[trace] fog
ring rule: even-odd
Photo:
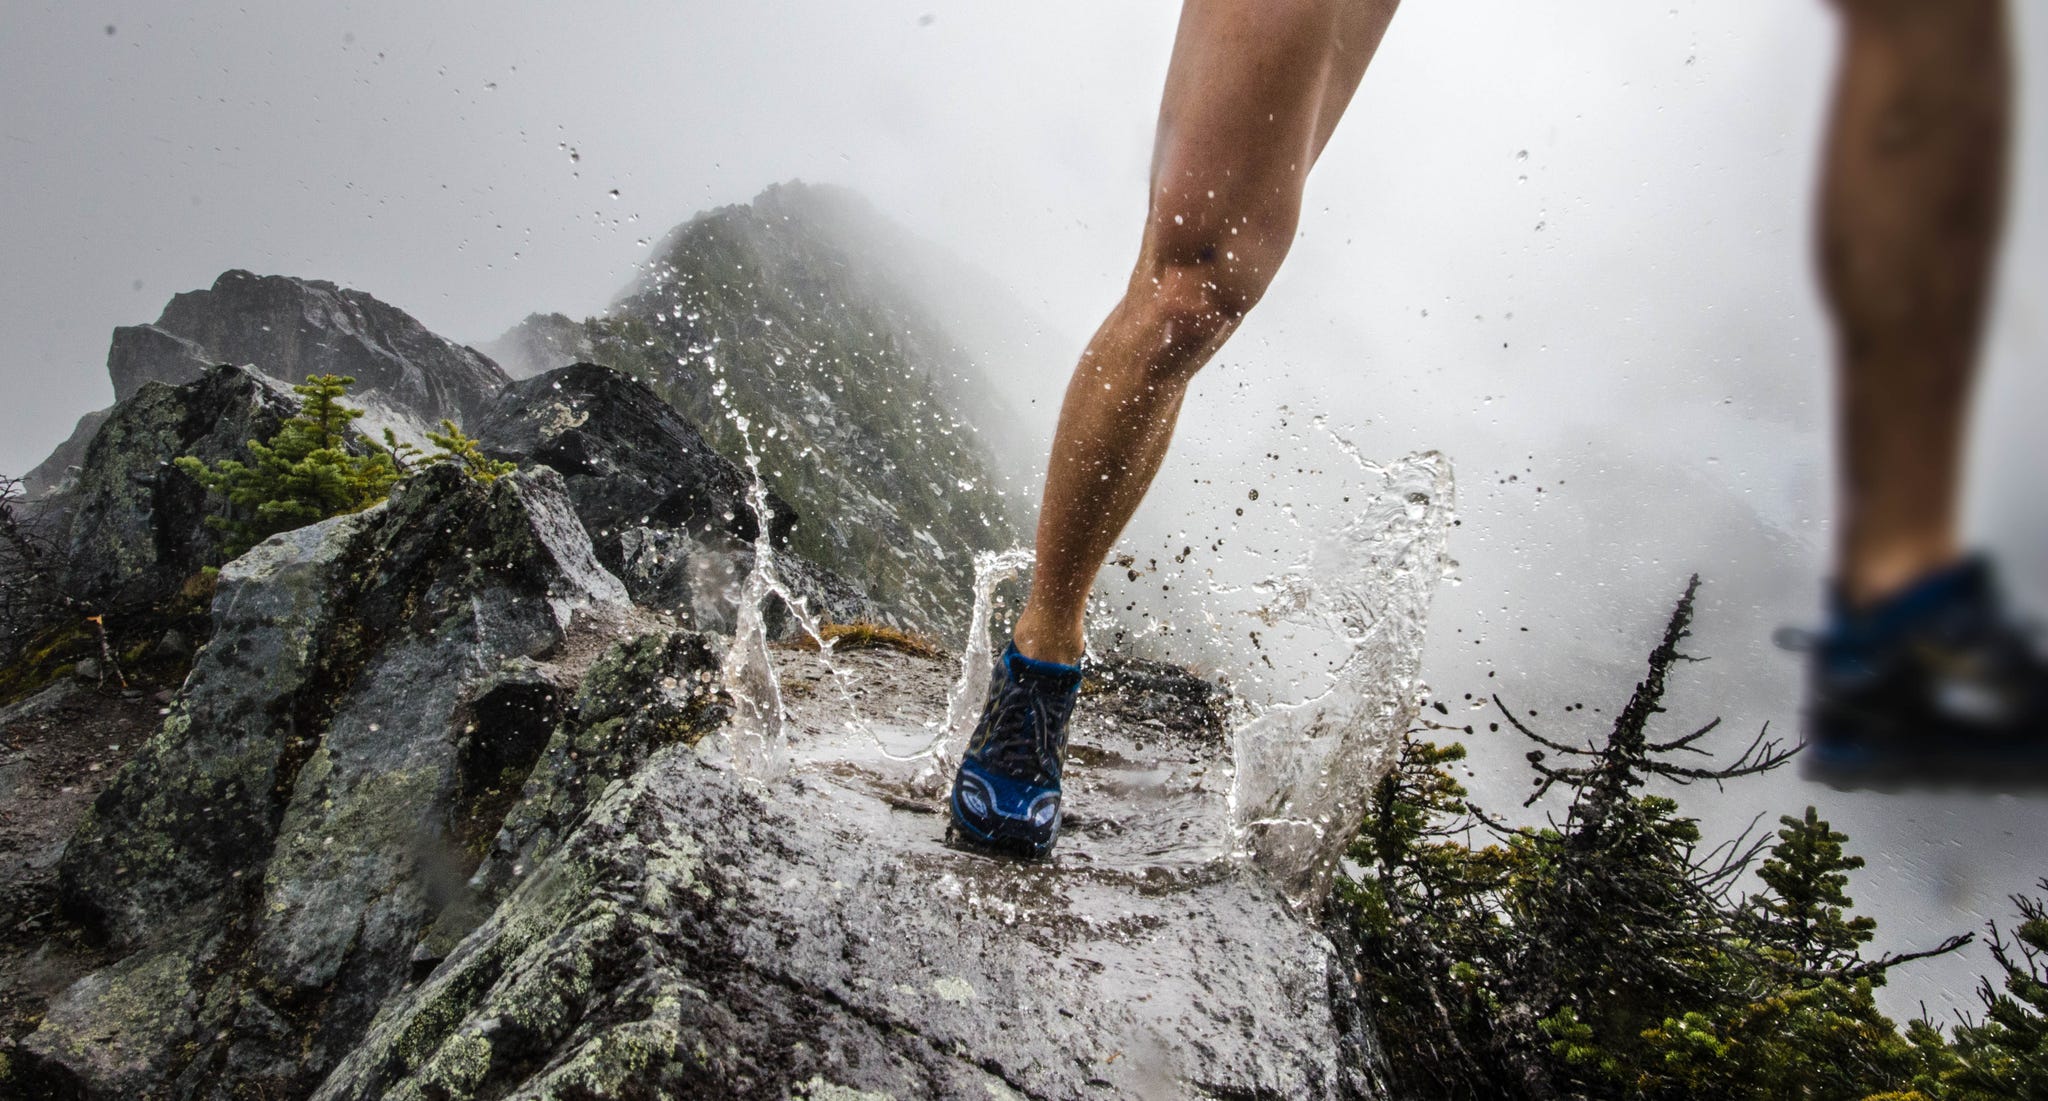
[[[1694,651],[1712,658],[1677,678],[1673,725],[1722,715],[1729,746],[1764,726],[1795,736],[1800,667],[1766,642],[1773,627],[1816,618],[1829,530],[1828,340],[1809,268],[1810,196],[1834,45],[1824,4],[1465,1],[1407,5],[1311,181],[1299,241],[1266,300],[1193,391],[1175,452],[1127,541],[1141,556],[1201,534],[1235,549],[1199,567],[1242,572],[1294,554],[1301,532],[1339,509],[1348,466],[1332,433],[1381,458],[1432,448],[1451,456],[1461,485],[1455,580],[1438,594],[1425,673],[1443,700],[1493,693],[1550,717],[1572,702],[1617,708],[1689,572],[1706,577]],[[351,4],[243,8],[207,3],[10,4],[1,15],[1,335],[0,471],[24,471],[112,394],[102,368],[111,327],[153,319],[165,300],[232,267],[324,278],[368,290],[456,340],[484,343],[532,310],[598,311],[670,225],[789,177],[850,185],[922,237],[984,271],[1008,299],[955,305],[954,318],[1041,442],[1074,356],[1121,286],[1135,252],[1157,99],[1176,15],[1174,4]],[[1686,801],[1716,833],[1817,803],[1871,863],[1851,886],[1890,949],[1923,946],[2010,912],[2004,898],[2048,871],[2038,854],[2048,812],[2042,798],[1842,795],[1785,773]],[[1994,549],[2030,610],[2048,610],[2048,516],[2032,483],[2043,466],[2048,235],[2048,12],[2018,4],[2023,84],[2013,216],[1980,394],[1967,522],[1972,543]],[[1901,972],[1881,995],[1892,1013],[1963,1008],[1987,958],[1975,951]],[[1472,786],[1491,807],[1506,808],[1527,782],[1520,749],[1455,707],[1456,726],[1475,721]],[[1188,607],[1149,578],[1125,597],[1170,620]]]

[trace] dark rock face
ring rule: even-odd
[[[109,350],[107,365],[117,402],[133,396],[148,380],[178,386],[197,379],[207,368],[224,361],[196,342],[153,324],[116,327]],[[288,378],[275,370],[265,370],[274,377]],[[254,363],[253,358],[240,361]]]
[[[484,355],[433,334],[406,313],[367,294],[328,282],[229,270],[208,289],[175,295],[154,324],[116,329],[107,365],[119,400],[132,396],[147,379],[176,384],[192,380],[205,365],[226,362],[248,365],[292,385],[312,374],[330,373],[355,377],[358,404],[383,404],[391,412],[430,427],[444,417],[466,423],[478,414],[508,378]]]
[[[636,773],[658,749],[692,742],[709,726],[725,720],[726,709],[711,687],[723,654],[722,642],[694,632],[654,632],[616,643],[593,664],[547,742],[474,878],[494,902],[560,846],[609,786]]]
[[[678,611],[684,624],[695,629],[731,631],[741,582],[751,568],[759,523],[749,502],[750,474],[712,449],[695,427],[645,385],[607,366],[578,362],[507,386],[475,430],[489,454],[525,465],[542,465],[559,471],[600,561],[622,579],[636,603]],[[814,614],[835,622],[875,621],[890,618],[857,585],[785,550],[799,519],[786,502],[769,494],[770,538],[785,551],[778,555],[780,577]],[[779,638],[794,634],[796,625],[779,601],[769,610],[771,634]]]
[[[613,565],[620,561],[620,538],[627,529],[644,526],[679,529],[698,536],[723,533],[751,543],[760,527],[746,497],[753,481],[747,472],[715,451],[696,428],[646,386],[607,366],[579,363],[506,386],[473,431],[490,454],[526,465],[542,464],[561,472],[600,558]],[[785,502],[770,496],[771,537],[785,543],[797,516]]]
[[[220,536],[203,521],[209,507],[204,488],[170,464],[170,458],[189,454],[207,461],[246,456],[246,441],[269,438],[297,409],[295,396],[275,383],[241,368],[220,366],[179,387],[151,381],[110,411],[85,451],[74,479],[62,491],[43,500],[43,513],[58,526],[69,567],[66,589],[74,599],[102,611],[154,606],[218,556]]]
[[[67,912],[123,956],[52,1004],[41,1029],[21,1046],[32,1077],[93,1097],[303,1096],[358,1038],[381,1004],[409,978],[428,930],[456,938],[482,915],[467,880],[564,715],[563,701],[587,664],[634,614],[618,581],[598,565],[553,470],[520,471],[486,488],[452,467],[435,467],[410,480],[384,505],[274,537],[223,568],[214,605],[215,630],[159,732],[100,797],[63,856],[60,887]],[[683,739],[695,705],[685,689],[664,736]],[[705,693],[695,668],[666,667],[663,675]],[[711,661],[702,647],[674,651],[674,663]]]

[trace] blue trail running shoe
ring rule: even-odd
[[[2048,784],[2048,669],[2025,630],[2005,613],[1988,563],[1977,557],[1926,577],[1910,588],[1868,609],[1850,610],[1837,596],[1826,631],[1803,641],[1781,636],[1781,645],[1811,651],[1803,772],[1840,788],[1955,782],[2006,789]]]
[[[1082,679],[1080,668],[1031,659],[1018,652],[1013,641],[997,661],[987,701],[958,770],[950,799],[953,837],[973,846],[1036,859],[1051,853],[1061,822],[1061,779],[1065,757],[1067,728]]]

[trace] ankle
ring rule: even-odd
[[[1866,603],[1856,604],[1845,589],[1837,592],[1831,629],[1836,644],[1855,646],[1890,646],[1931,624],[1947,621],[1959,613],[1975,618],[1997,607],[1997,587],[1990,564],[1980,556],[1967,556],[1922,573]]]
[[[1048,630],[1041,624],[1028,605],[1013,627],[1013,641],[1019,653],[1032,660],[1063,665],[1079,665],[1085,653],[1085,636],[1077,625],[1064,631]]]
[[[1944,543],[1895,548],[1885,554],[1865,554],[1846,564],[1838,581],[1840,598],[1849,610],[1862,611],[1880,606],[1913,589],[1928,579],[1954,571],[1969,561],[1953,543]]]

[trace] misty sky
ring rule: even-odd
[[[1823,3],[1439,0],[1407,5],[1311,183],[1298,243],[1269,297],[1194,391],[1178,448],[1130,539],[1140,550],[1226,530],[1249,550],[1285,559],[1287,534],[1340,499],[1343,461],[1313,414],[1375,456],[1441,448],[1459,471],[1458,583],[1440,592],[1425,672],[1445,697],[1499,690],[1524,707],[1617,706],[1687,572],[1708,578],[1696,648],[1714,658],[1679,681],[1674,719],[1725,717],[1731,732],[1795,728],[1799,667],[1764,641],[1777,624],[1811,620],[1827,561],[1827,339],[1808,267],[1809,195],[1834,43]],[[790,177],[850,184],[905,226],[990,273],[1014,297],[1015,324],[979,334],[1003,392],[1043,435],[1075,352],[1120,288],[1135,250],[1151,129],[1177,9],[1170,3],[988,5],[780,3],[254,5],[11,3],[0,9],[0,339],[0,471],[24,471],[112,393],[103,368],[110,328],[154,319],[166,299],[232,267],[329,279],[376,293],[452,339],[483,343],[533,310],[598,311],[672,224]],[[2037,611],[2048,611],[2048,518],[2035,483],[2048,455],[2038,427],[2047,404],[2048,108],[2048,12],[2019,2],[2024,97],[2013,218],[1978,418],[1969,525]],[[1856,882],[1893,948],[1926,943],[2010,911],[2003,898],[2047,871],[2043,800],[1842,796],[1785,775],[1691,804],[1717,830],[1817,802],[1872,863]],[[1959,985],[1987,965],[1978,951],[1960,967],[1902,976],[1886,994],[1892,1011],[1972,1005]],[[1523,784],[1518,745],[1476,739],[1474,787],[1502,806]],[[1258,487],[1267,514],[1232,515]]]

